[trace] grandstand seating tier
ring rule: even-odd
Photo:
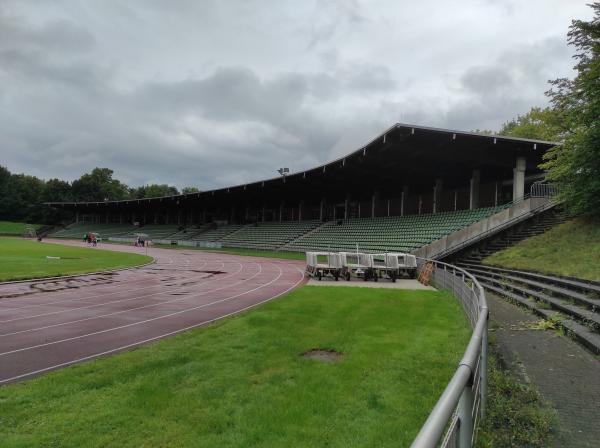
[[[50,236],[64,238],[80,238],[87,232],[98,232],[104,239],[112,236],[125,237],[134,237],[139,234],[145,234],[153,240],[161,240],[219,242],[225,247],[234,247],[273,250],[299,251],[322,250],[337,250],[352,251],[356,250],[378,252],[392,251],[409,252],[423,246],[501,211],[505,206],[468,210],[463,210],[430,214],[367,218],[359,218],[322,222],[314,220],[302,221],[264,222],[246,225],[234,224],[218,226],[210,223],[184,227],[176,225],[156,225],[152,224],[141,226],[110,224],[72,224],[66,228],[56,232]]]

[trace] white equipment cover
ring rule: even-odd
[[[307,261],[307,265],[314,268],[335,269],[341,269],[342,265],[341,255],[339,253],[331,252],[306,252]]]
[[[394,269],[403,269],[407,268],[411,269],[417,267],[416,257],[414,255],[403,253],[385,253],[386,263],[386,267]]]
[[[354,269],[367,268],[371,268],[373,263],[371,254],[362,253],[356,252],[340,252],[342,265],[344,267]]]

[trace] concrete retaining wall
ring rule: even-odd
[[[529,198],[516,204],[489,217],[422,247],[412,252],[414,255],[425,258],[434,258],[440,254],[454,248],[459,249],[466,242],[471,240],[474,244],[479,236],[483,237],[487,236],[486,232],[497,230],[499,231],[506,227],[513,225],[546,209],[552,205],[552,201],[547,198]],[[517,220],[516,222],[508,224],[511,220]]]

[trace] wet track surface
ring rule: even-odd
[[[147,251],[157,262],[144,267],[109,273],[85,275],[64,279],[34,281],[0,285],[0,384],[22,380],[51,370],[124,350],[199,326],[281,296],[304,282],[304,263],[298,261],[239,256],[190,250],[152,249]],[[127,246],[105,245],[101,249],[146,253],[146,249]],[[81,247],[81,242],[60,242]]]

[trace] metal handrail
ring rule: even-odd
[[[544,197],[553,198],[559,195],[560,189],[558,185],[544,181],[537,181],[532,184],[530,189],[530,193],[531,197]]]
[[[434,267],[432,279],[436,288],[450,290],[460,301],[473,329],[471,338],[457,369],[411,446],[415,448],[431,448],[436,446],[446,431],[442,446],[454,446],[462,448],[472,447],[474,443],[477,417],[483,419],[485,414],[487,385],[487,340],[488,308],[484,290],[475,277],[463,269],[450,264],[435,260],[418,257],[419,270],[427,263],[432,263]]]

